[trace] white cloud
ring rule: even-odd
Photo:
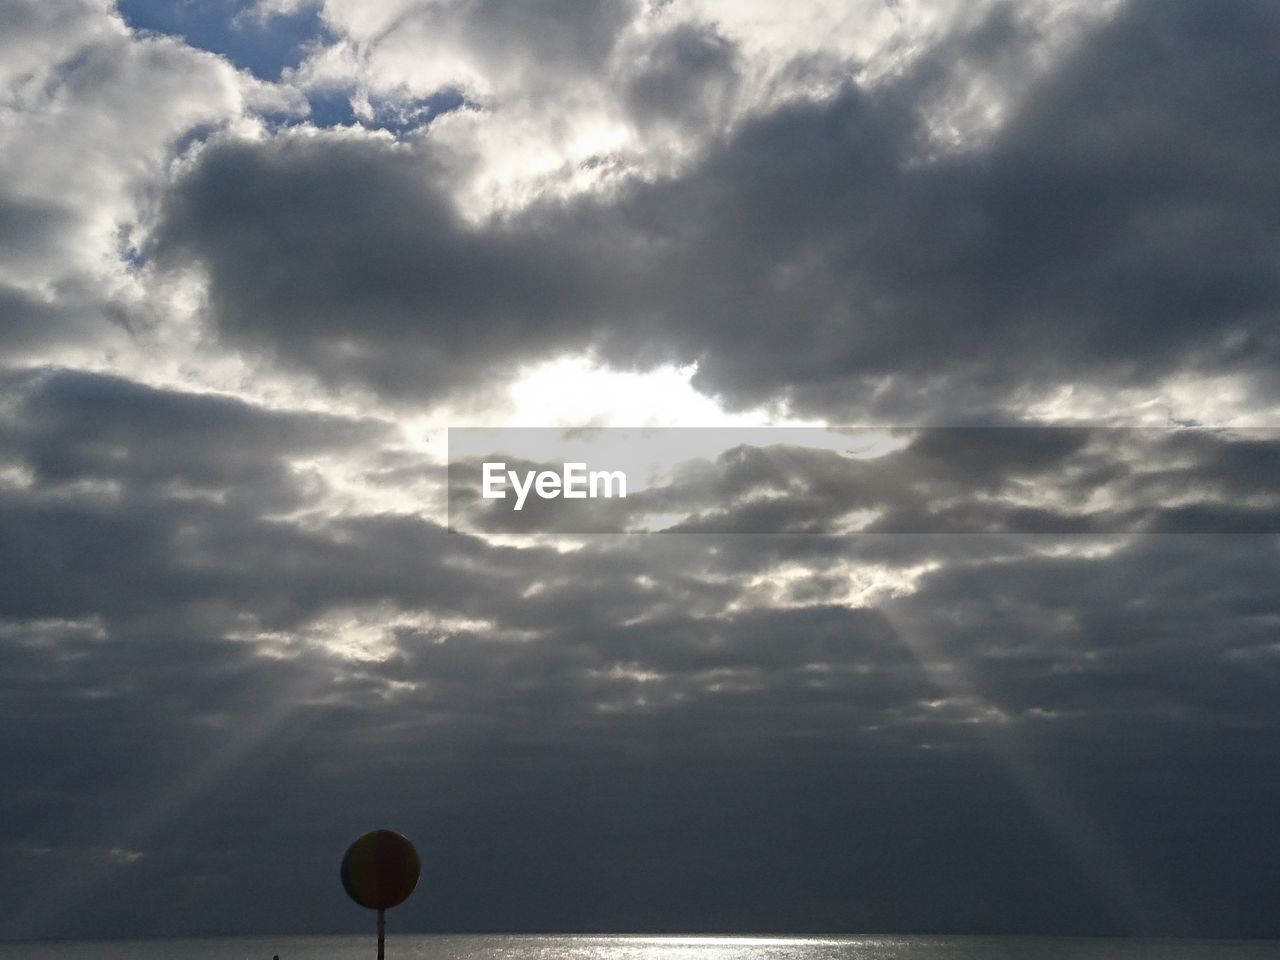
[[[65,360],[102,365],[132,348],[132,338],[157,319],[131,265],[151,206],[166,182],[169,161],[187,138],[220,127],[245,124],[246,111],[297,108],[296,96],[237,72],[227,61],[168,37],[135,35],[107,3],[62,0],[9,4],[6,29],[0,29],[0,80],[7,90],[0,109],[0,210],[23,240],[0,244],[0,288],[25,307],[14,308],[20,351],[10,351],[10,362]]]

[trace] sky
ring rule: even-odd
[[[399,931],[881,932],[1280,936],[1280,538],[1280,56],[1280,7],[1267,0],[380,0],[0,0],[0,938],[367,931],[371,920],[342,893],[337,868],[348,843],[374,827],[404,832],[422,853],[422,883],[390,920]],[[616,506],[602,534],[549,510],[452,519],[450,429],[708,428],[720,440]],[[828,428],[876,428],[863,446]]]

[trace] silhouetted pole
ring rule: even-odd
[[[360,905],[377,911],[377,959],[385,960],[385,910],[403,902],[414,890],[420,876],[420,860],[412,844],[400,834],[387,830],[376,830],[364,835],[351,844],[342,861],[340,873],[343,886],[350,897]]]

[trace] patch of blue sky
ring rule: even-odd
[[[385,130],[399,136],[427,126],[438,116],[464,108],[469,103],[461,92],[453,88],[443,88],[424,98],[371,98],[372,116],[363,121],[365,126]]]
[[[306,119],[318,127],[329,127],[350,125],[358,122],[352,103],[350,91],[337,89],[317,89],[307,91],[306,95],[310,106],[310,114]]]
[[[453,88],[444,88],[426,97],[373,96],[369,98],[368,110],[357,111],[352,101],[352,90],[336,88],[316,88],[306,91],[311,113],[304,118],[295,116],[268,118],[282,121],[287,124],[305,121],[320,127],[348,126],[355,124],[365,128],[385,130],[399,137],[427,127],[436,118],[447,113],[472,106],[461,92]]]
[[[307,5],[293,13],[263,18],[253,14],[254,0],[119,0],[118,7],[126,22],[135,29],[182,37],[189,45],[225,56],[234,64],[265,80],[278,80],[285,69],[299,65],[309,44],[328,35],[316,5]]]

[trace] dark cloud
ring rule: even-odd
[[[0,341],[7,351],[19,350],[36,345],[46,345],[51,341],[66,340],[82,334],[84,330],[64,308],[49,304],[25,292],[6,285],[0,285],[0,312],[5,322],[0,334]]]
[[[30,468],[37,483],[47,486],[84,481],[117,482],[132,496],[164,491],[196,495],[248,497],[257,509],[286,508],[303,500],[304,483],[290,471],[287,459],[374,443],[386,430],[385,425],[316,414],[270,413],[237,399],[209,394],[187,394],[150,388],[120,378],[63,370],[9,374],[0,383],[16,401],[7,419],[4,445]]]
[[[1216,870],[1232,862],[1264,890],[1274,866],[1249,854],[1274,802],[1274,538],[1145,538],[1108,557],[1035,557],[1043,538],[955,560],[882,612],[834,605],[697,616],[698,603],[751,598],[748,578],[711,588],[736,562],[718,560],[721,540],[680,538],[680,549],[605,540],[579,554],[497,550],[400,520],[342,526],[306,542],[309,561],[250,527],[217,549],[230,563],[258,557],[253,580],[271,580],[285,593],[339,606],[368,599],[373,582],[399,606],[489,618],[490,628],[398,629],[392,655],[381,662],[344,662],[305,647],[281,660],[216,635],[235,622],[231,610],[174,634],[108,613],[101,626],[56,621],[75,612],[71,603],[6,628],[4,705],[16,725],[3,755],[23,789],[6,793],[8,841],[26,876],[52,876],[70,863],[106,861],[89,892],[68,899],[58,929],[103,932],[114,907],[158,889],[174,928],[242,929],[246,915],[261,925],[303,929],[344,916],[329,861],[370,817],[400,824],[431,852],[425,898],[401,922],[460,928],[632,927],[655,914],[688,923],[745,923],[747,906],[787,929],[908,928],[1219,931],[1237,926],[1259,902]],[[1078,844],[1020,784],[1031,751],[1031,774],[1048,779],[1128,858],[1145,884],[1184,909],[1174,922],[1124,915],[1076,858]],[[244,586],[220,593],[269,622],[272,592]],[[479,890],[503,891],[503,910],[478,907]],[[1042,869],[1052,874],[1033,898],[1017,891]],[[939,869],[973,896],[933,888]],[[112,848],[145,854],[131,868],[111,860]],[[169,582],[157,581],[146,592],[172,607]],[[234,890],[255,869],[251,904]],[[415,561],[418,571],[397,581],[392,568]],[[841,556],[856,557],[858,541],[839,541]],[[745,550],[766,571],[778,562]]]
[[[400,824],[431,852],[425,899],[403,922],[435,928],[633,928],[656,915],[696,928],[745,923],[750,910],[775,929],[916,928],[1269,932],[1252,889],[1268,890],[1275,863],[1252,854],[1276,796],[1274,582],[1279,554],[1275,537],[924,537],[596,537],[577,550],[497,547],[405,515],[278,521],[257,478],[298,450],[371,441],[378,429],[333,418],[275,414],[235,402],[66,372],[21,376],[8,419],[40,430],[7,432],[6,456],[33,477],[0,501],[5,578],[0,706],[7,720],[3,843],[26,879],[4,892],[26,905],[6,932],[127,932],[129,904],[144,896],[177,930],[317,929],[344,915],[330,860],[370,819]],[[1089,448],[1075,432],[1010,447],[1003,471],[942,437],[925,434],[913,456],[956,460],[976,478],[1049,471]],[[913,589],[861,609],[843,599],[858,576],[900,572],[932,563]],[[332,646],[360,622],[384,636],[380,658],[344,658]],[[1097,874],[1116,865],[1165,907],[1116,901]],[[243,494],[191,500],[161,481],[166,474]],[[107,477],[124,491],[113,499],[83,482]],[[480,890],[502,891],[504,908],[481,907]],[[1041,869],[1052,874],[1031,898],[1022,889]]]
[[[364,929],[334,878],[343,846],[372,825],[396,825],[427,853],[423,890],[396,915],[405,929],[1102,932],[1274,937],[1280,781],[1275,438],[1245,431],[922,430],[878,461],[795,447],[738,447],[623,506],[687,513],[720,529],[828,533],[853,510],[879,511],[873,532],[857,536],[709,535],[486,539],[341,496],[326,461],[373,488],[445,489],[446,469],[400,444],[394,423],[296,411],[53,365],[0,372],[0,650],[0,936]],[[637,53],[636,73],[612,74],[635,4],[473,2],[408,7],[395,30],[450,28],[535,99],[559,78],[616,83],[632,122],[657,134],[705,133],[704,152],[683,172],[471,222],[454,204],[459,162],[433,136],[271,130],[253,142],[215,136],[157,197],[154,262],[128,278],[146,287],[194,265],[208,274],[207,320],[221,342],[315,374],[336,392],[354,383],[410,405],[502,384],[518,362],[583,349],[626,369],[697,360],[699,385],[731,405],[789,398],[799,410],[1018,423],[1024,388],[1079,384],[1102,392],[1179,373],[1256,374],[1259,399],[1273,376],[1276,227],[1275,8],[1261,1],[1134,0],[1027,88],[1003,123],[959,152],[939,149],[928,126],[969,66],[996,71],[1038,31],[1010,4],[885,80],[761,109],[725,131],[710,130],[737,88],[743,54],[710,25],[677,26]],[[124,308],[56,270],[27,289],[0,285],[4,348],[22,350]],[[57,199],[12,195],[0,204],[0,258],[54,255],[70,223]],[[103,51],[70,64],[76,97],[104,87],[114,56]],[[156,68],[188,69],[177,43],[146,41]],[[47,16],[28,3],[0,15],[29,25]]]
[[[225,335],[238,342],[271,349],[286,363],[299,363],[331,377],[348,378],[401,395],[430,396],[474,386],[479,373],[500,359],[536,352],[539,343],[567,341],[571,319],[557,319],[570,298],[580,298],[582,310],[603,302],[604,276],[591,279],[585,264],[589,240],[565,238],[539,252],[520,228],[473,229],[464,224],[439,185],[433,186],[416,152],[375,142],[305,138],[273,142],[269,145],[229,144],[213,147],[171,203],[158,242],[161,258],[199,257],[209,269],[216,324]],[[584,265],[563,276],[560,265],[573,260]]]
[[[1197,0],[1130,4],[1029,90],[1000,130],[974,149],[925,159],[920,105],[933,94],[927,68],[868,90],[849,85],[827,101],[793,103],[749,121],[686,174],[595,198],[540,203],[510,218],[473,227],[458,220],[428,141],[413,149],[329,139],[215,146],[170,199],[156,248],[173,262],[200,262],[210,272],[213,322],[234,341],[270,346],[283,359],[399,395],[432,396],[497,376],[513,362],[592,346],[623,367],[698,360],[698,385],[737,404],[788,397],[804,409],[854,413],[870,409],[932,419],[991,415],[1023,388],[1087,382],[1106,387],[1151,383],[1180,371],[1210,369],[1267,378],[1275,345],[1266,319],[1274,304],[1275,192],[1260,171],[1273,167],[1279,142],[1264,98],[1276,64],[1258,40],[1277,27],[1268,4],[1242,3],[1223,16]],[[705,55],[721,49],[711,37],[672,38],[671,59],[696,47]]]
[[[710,26],[682,23],[657,39],[646,53],[639,69],[627,78],[626,101],[630,113],[643,126],[671,124],[701,130],[716,129],[727,119],[739,81],[738,52],[733,43]]]
[[[485,54],[494,61],[511,63],[511,51],[521,51],[518,59],[534,69],[550,69],[587,73],[600,70],[616,43],[619,33],[637,14],[636,0],[535,0],[529,3],[513,4],[495,0],[462,0],[446,5],[422,4],[408,14],[462,33],[471,47]]]
[[[69,213],[54,204],[27,199],[0,196],[0,260],[19,264],[36,262],[42,257],[47,257],[61,247],[59,235],[71,225]]]

